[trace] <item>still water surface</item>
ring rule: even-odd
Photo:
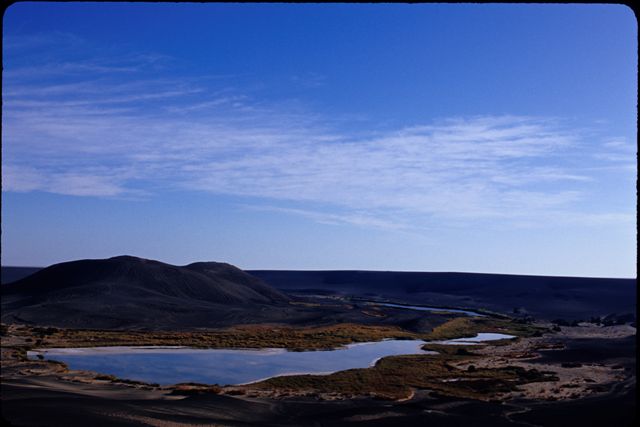
[[[421,340],[387,340],[385,341],[353,344],[335,350],[292,352],[282,349],[264,349],[260,350],[240,349],[197,349],[185,347],[109,347],[48,349],[28,352],[29,358],[35,358],[39,353],[47,359],[57,360],[66,363],[70,369],[94,371],[123,378],[167,385],[183,382],[193,382],[224,385],[248,383],[275,376],[297,374],[325,374],[353,368],[364,368],[372,365],[380,358],[393,355],[412,354],[434,354],[420,348],[425,342]]]
[[[434,341],[433,343],[441,344],[454,345],[474,345],[479,344],[483,342],[494,341],[505,339],[512,339],[517,337],[512,335],[497,333],[478,333],[476,336],[472,337],[461,338],[442,341]]]
[[[389,303],[376,302],[370,301],[375,305],[385,306],[389,307],[398,308],[409,309],[418,311],[441,312],[445,312],[465,314],[465,315],[479,317],[486,317],[486,315],[470,310],[447,308],[438,307],[420,306]]]

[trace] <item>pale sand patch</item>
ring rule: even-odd
[[[587,323],[584,323],[579,326],[573,327],[561,327],[561,331],[557,334],[559,337],[574,338],[622,338],[635,335],[637,329],[627,324],[623,325],[607,326],[605,327]]]
[[[521,398],[559,400],[576,398],[597,393],[591,386],[625,380],[624,373],[609,366],[594,363],[570,368],[555,364],[530,363],[526,360],[541,357],[535,352],[541,348],[548,348],[549,336],[541,337],[523,338],[503,346],[488,346],[474,350],[475,353],[482,354],[484,358],[459,362],[451,365],[465,371],[469,365],[473,365],[477,368],[503,368],[509,366],[517,366],[528,370],[533,369],[552,372],[558,377],[558,381],[534,382],[518,386],[519,391],[502,394],[502,398]],[[586,338],[615,339],[635,335],[636,329],[628,325],[621,325],[606,327],[589,324],[575,327],[562,327],[561,331],[551,336],[560,340],[567,338],[571,339]],[[554,351],[552,348],[544,351]]]

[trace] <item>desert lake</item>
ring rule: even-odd
[[[326,374],[347,369],[368,367],[381,357],[405,354],[432,354],[420,348],[425,342],[421,340],[385,340],[385,341],[351,344],[341,348],[330,350],[296,352],[283,349],[198,349],[186,347],[124,347],[56,348],[31,351],[27,355],[32,359],[41,354],[47,359],[60,361],[66,363],[70,369],[94,371],[123,378],[167,385],[185,382],[193,382],[224,385],[249,383],[276,376],[296,374]]]
[[[384,340],[382,341],[351,344],[337,349],[312,351],[289,351],[285,349],[199,349],[187,347],[153,346],[70,348],[54,348],[29,351],[27,356],[32,359],[42,356],[46,359],[64,362],[70,369],[94,371],[123,378],[165,385],[187,382],[226,385],[245,384],[277,376],[300,374],[326,374],[349,369],[370,367],[381,357],[410,354],[435,354],[435,352],[422,350],[425,340]],[[515,338],[511,335],[495,333],[481,333],[473,337],[433,342],[441,344],[476,344],[487,341]]]

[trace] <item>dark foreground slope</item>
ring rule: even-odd
[[[258,316],[266,306],[270,312],[277,312],[277,308],[287,306],[289,298],[258,279],[229,264],[210,262],[196,263],[185,266],[175,266],[155,261],[126,256],[100,260],[82,260],[53,265],[18,281],[2,286],[2,321],[46,324],[65,327],[117,328],[121,327],[172,328],[219,326],[249,316]]]
[[[67,383],[63,391],[52,377],[24,377],[1,382],[3,400],[2,415],[17,426],[81,426],[202,425],[281,427],[289,426],[348,427],[371,426],[498,427],[527,426],[564,427],[568,426],[595,427],[609,426],[630,427],[635,425],[635,387],[628,390],[617,390],[595,397],[558,402],[496,402],[449,398],[418,390],[413,398],[402,403],[370,398],[324,401],[311,397],[303,397],[272,400],[244,399],[226,395],[205,394],[189,396],[183,399],[161,399],[156,392],[137,389],[118,389],[111,385],[88,386],[76,383]]]
[[[276,288],[289,292],[322,293],[328,291],[356,295],[382,296],[420,304],[444,305],[483,308],[505,313],[517,312],[551,320],[561,318],[569,320],[588,319],[593,316],[605,316],[611,314],[636,314],[636,279],[624,279],[538,276],[495,274],[461,273],[352,271],[298,271],[254,270],[248,272]]]

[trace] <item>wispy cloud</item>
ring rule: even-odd
[[[10,54],[16,51],[23,52],[35,49],[39,50],[38,55],[44,49],[54,48],[58,51],[68,49],[77,49],[86,44],[86,40],[73,33],[58,31],[45,32],[16,35],[6,35],[3,39],[3,49]]]
[[[291,79],[292,83],[308,88],[315,88],[320,87],[324,85],[326,80],[326,76],[320,74],[315,72],[308,72],[308,73],[292,75]]]
[[[264,102],[240,91],[211,85],[209,80],[149,76],[148,70],[160,59],[151,56],[132,65],[131,56],[120,62],[88,59],[74,63],[64,62],[52,67],[15,68],[7,70],[3,111],[3,190],[8,191],[41,191],[82,196],[111,197],[166,190],[191,190],[271,200],[268,209],[303,216],[318,222],[393,229],[445,220],[454,222],[480,218],[534,223],[534,218],[555,218],[578,213],[574,206],[583,200],[593,176],[565,160],[584,149],[580,131],[555,118],[494,115],[452,118],[409,125],[376,132],[346,131],[339,120]],[[618,161],[614,154],[629,147],[619,140],[607,140],[602,147],[609,157],[600,159],[604,162]],[[64,74],[67,80],[31,78],[38,73]],[[620,219],[614,212],[598,218]],[[87,71],[80,78],[77,71]]]
[[[9,164],[3,167],[3,186],[6,191],[22,192],[35,191],[45,191],[58,194],[80,196],[116,196],[126,193],[126,189],[121,185],[124,178],[115,171],[108,171],[92,170],[88,168],[77,172],[70,170],[64,170],[52,173],[28,166],[17,166]]]
[[[601,149],[594,153],[594,157],[597,159],[606,161],[608,163],[614,163],[618,168],[630,171],[635,171],[637,168],[636,160],[637,150],[637,146],[633,143],[622,137],[615,138],[607,138],[602,145]]]
[[[332,213],[315,210],[291,208],[268,205],[240,205],[245,209],[262,211],[275,212],[305,217],[319,223],[334,225],[338,225],[347,224],[370,228],[397,230],[402,230],[414,228],[408,224],[401,223],[398,218],[386,219],[382,216],[384,213],[361,212],[357,211],[349,213]]]

